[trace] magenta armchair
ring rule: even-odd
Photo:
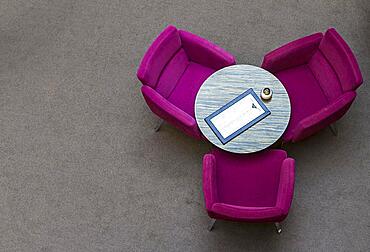
[[[155,40],[149,48],[143,58],[137,72],[137,76],[142,83],[142,93],[150,109],[161,118],[194,138],[202,139],[202,135],[197,126],[194,114],[194,105],[197,92],[204,81],[213,73],[217,70],[227,66],[235,64],[235,57],[216,45],[198,36],[183,30],[179,30],[173,26],[168,26]]]
[[[269,150],[247,155],[234,154],[215,149],[210,153],[205,155],[203,159],[203,189],[206,208],[208,214],[212,219],[209,230],[212,229],[216,219],[251,222],[274,222],[279,234],[281,231],[280,222],[286,218],[292,202],[294,187],[294,177],[295,161],[291,158],[287,158],[286,152],[282,150]]]
[[[337,131],[333,123],[341,118],[347,111],[356,97],[356,89],[362,84],[362,76],[357,62],[350,48],[336,30],[331,27],[324,35],[321,33],[316,33],[291,42],[266,54],[261,67],[271,72],[281,81],[287,90],[291,101],[291,118],[286,131],[283,136],[283,142],[295,142],[303,139],[330,125],[335,136]]]

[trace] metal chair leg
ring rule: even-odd
[[[275,224],[276,232],[279,234],[281,234],[282,230],[282,227],[280,223],[278,222],[273,223]]]
[[[335,137],[336,136],[338,135],[338,131],[337,127],[335,123],[334,123],[329,126],[331,131]]]
[[[209,230],[207,231],[212,231],[214,227],[216,221],[217,220],[212,218],[210,221],[210,222],[207,229]]]
[[[161,119],[157,124],[154,129],[156,133],[157,132],[158,132],[163,124],[164,122],[165,121]]]

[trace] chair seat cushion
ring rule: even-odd
[[[218,150],[213,150],[214,154],[216,157],[216,178],[218,198],[219,202],[234,205],[248,207],[271,207],[275,206],[277,193],[279,185],[280,171],[283,160],[286,158],[286,152],[279,150],[275,150],[265,151],[253,154],[244,155],[228,153]]]
[[[194,106],[197,93],[200,87],[203,83],[215,70],[193,62],[190,62],[176,86],[171,93],[168,98],[169,101],[193,117],[195,117]]]
[[[286,89],[288,93],[290,99],[291,105],[291,116],[289,124],[283,136],[284,141],[288,141],[292,138],[293,131],[299,122],[303,119],[313,114],[328,105],[328,101],[310,69],[307,65],[302,65],[297,67],[292,68],[275,73],[276,77],[282,82]]]
[[[166,98],[169,96],[186,69],[189,63],[188,57],[183,49],[180,49],[175,55],[168,63],[165,68],[162,72],[156,87],[156,91]]]

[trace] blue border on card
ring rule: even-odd
[[[220,108],[204,119],[209,126],[215,134],[218,137],[222,144],[225,144],[246,130],[254,125],[267,116],[271,114],[270,110],[269,110],[263,102],[256,94],[253,90],[254,89],[250,88]],[[224,138],[211,121],[211,119],[219,114],[239,101],[245,97],[250,94],[251,94],[262,108],[265,112],[253,120],[236,131],[226,138]]]

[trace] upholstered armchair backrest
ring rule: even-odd
[[[166,98],[168,97],[188,65],[188,58],[185,52],[182,48],[179,32],[176,27],[170,25],[158,36],[149,48],[142,60],[137,73],[138,77],[143,84],[151,87]]]
[[[334,101],[345,92],[355,90],[362,82],[362,77],[356,60],[350,48],[342,38],[336,31],[335,29],[331,28],[323,36],[318,47],[308,63],[309,68],[315,77],[329,102],[333,102]]]
[[[329,28],[326,32],[319,46],[319,50],[320,50],[328,61],[335,72],[340,82],[343,92],[354,90],[361,85],[362,81],[362,76],[358,64],[354,55],[350,48],[344,40],[334,28]]]

